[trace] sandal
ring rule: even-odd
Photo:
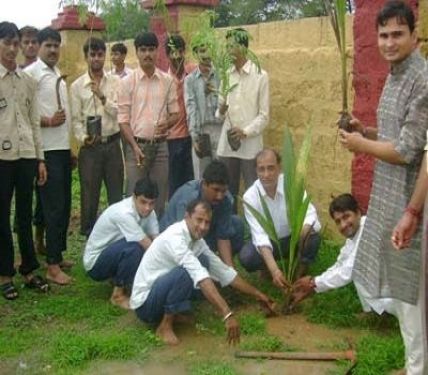
[[[7,282],[7,283],[0,285],[0,289],[2,294],[5,299],[10,300],[14,300],[18,298],[18,293],[13,283],[14,282]]]
[[[26,287],[32,289],[36,289],[44,293],[46,293],[48,291],[49,287],[49,285],[46,280],[42,277],[38,275],[34,275],[31,279],[26,282],[25,285]]]

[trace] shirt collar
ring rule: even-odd
[[[250,74],[251,69],[252,65],[252,63],[250,59],[247,59],[246,63],[245,63],[241,69],[241,72],[243,72],[247,74],[247,75]],[[238,74],[238,70],[237,70],[235,65],[233,65],[232,68],[232,72],[237,72]]]
[[[92,81],[91,77],[90,77],[88,72],[87,71],[84,75],[83,84],[85,86],[89,86]],[[103,75],[101,79],[101,83],[102,82],[106,79],[107,75],[107,74],[103,69]]]
[[[135,70],[137,70],[137,76],[140,80],[146,77],[148,78],[147,74],[143,71],[141,67],[139,67]],[[155,77],[158,79],[162,78],[161,77],[161,73],[160,71],[156,66],[155,69],[153,76],[152,75],[151,79]]]
[[[6,69],[6,67],[0,63],[0,78],[4,78],[8,73],[14,73],[17,77],[21,78],[23,73],[21,67],[20,69],[18,65],[15,70],[16,71],[10,72],[10,71]]]
[[[185,220],[184,218],[181,222],[185,243],[189,246],[190,250],[192,248],[194,244],[199,243],[197,242],[201,240],[194,240],[191,236],[189,229]]]
[[[39,57],[36,63],[38,63],[40,65],[42,70],[46,70],[50,72],[54,72],[55,74],[60,75],[60,72],[56,65],[52,68],[48,65],[42,60]]]
[[[175,78],[176,80],[183,81],[187,75],[189,75],[194,69],[195,68],[191,65],[187,63],[185,63],[184,66],[184,73],[180,80],[172,70],[170,65],[168,69],[168,74]]]
[[[408,57],[399,63],[397,64],[391,65],[390,71],[392,75],[396,75],[402,73],[412,64],[414,60],[418,58],[419,54],[420,54],[418,50],[414,50]]]
[[[277,185],[275,195],[275,199],[277,195],[283,196],[284,195],[283,186],[284,177],[282,173],[278,176],[278,178]],[[269,196],[268,195],[259,179],[257,181],[257,187],[263,197]]]
[[[203,76],[200,70],[199,66],[197,66],[195,70],[195,73],[198,78],[202,77]],[[208,75],[208,77],[209,79],[214,76],[214,70],[212,67]]]

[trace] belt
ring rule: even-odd
[[[120,138],[120,132],[118,132],[114,134],[109,136],[101,136],[99,139],[99,143],[103,144],[107,144]]]
[[[167,140],[165,139],[167,138],[161,138],[147,139],[138,137],[134,137],[135,141],[138,143],[146,144],[153,143],[157,143],[155,144],[161,143]]]

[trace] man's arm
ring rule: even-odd
[[[230,267],[234,267],[233,257],[232,250],[231,241],[228,239],[218,239],[217,242],[217,249],[219,253],[221,258],[224,262],[226,264],[230,266]]]
[[[278,266],[277,262],[274,258],[272,248],[266,246],[257,247],[259,251],[268,269],[271,274],[273,282],[277,287],[285,289],[288,285],[283,273]]]

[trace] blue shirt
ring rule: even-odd
[[[160,231],[164,231],[168,227],[176,222],[183,220],[187,205],[193,200],[202,198],[202,180],[194,180],[186,183],[177,190],[169,201],[166,211],[160,221]],[[212,206],[212,217],[210,229],[208,233],[204,238],[207,243],[210,247],[216,246],[216,241],[219,239],[229,239],[233,236],[232,217],[232,205],[233,199],[230,193],[228,191],[223,200],[218,204]]]

